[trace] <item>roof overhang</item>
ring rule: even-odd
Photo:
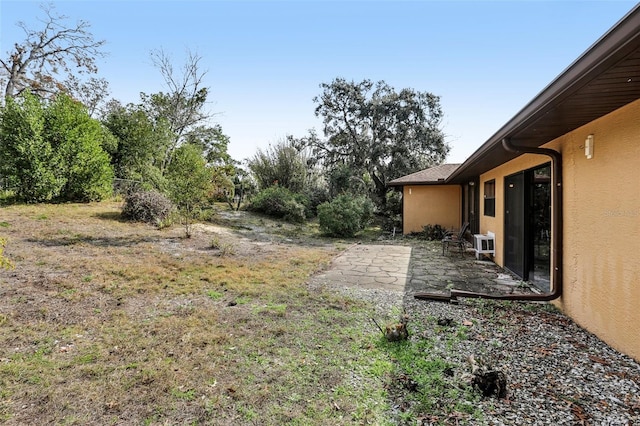
[[[464,183],[520,155],[505,150],[501,143],[504,138],[509,138],[514,145],[529,147],[538,147],[547,143],[640,98],[640,4],[637,5],[610,30],[595,43],[476,151],[456,170],[447,179],[447,183]]]
[[[419,171],[393,180],[388,183],[387,186],[394,187],[400,187],[410,185],[441,185],[446,183],[446,180],[461,164],[445,163],[447,164],[442,164]]]
[[[447,183],[445,179],[440,179],[442,180],[434,181],[424,181],[402,182],[391,182],[386,185],[390,187],[415,186],[436,185],[443,185]]]

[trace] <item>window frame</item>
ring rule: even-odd
[[[495,178],[484,182],[484,195],[483,212],[484,216],[495,217],[495,193],[496,185]]]

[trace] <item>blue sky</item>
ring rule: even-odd
[[[110,81],[111,96],[125,103],[138,101],[140,92],[151,93],[166,90],[159,72],[150,64],[149,51],[161,48],[171,56],[176,67],[183,65],[187,49],[201,56],[206,86],[210,87],[211,111],[216,113],[214,120],[230,138],[229,153],[239,161],[291,134],[301,138],[313,127],[321,133],[321,122],[314,114],[313,97],[321,93],[319,85],[340,77],[350,80],[383,80],[398,90],[406,87],[440,96],[445,116],[442,127],[452,148],[447,162],[462,162],[630,10],[636,2],[624,1],[362,1],[205,1],[107,1],[53,1],[56,11],[69,17],[71,22],[87,20],[96,39],[105,39],[108,56],[100,61],[100,76]],[[22,20],[35,30],[41,2],[0,0],[0,54],[5,59],[11,46],[25,37],[15,23]]]

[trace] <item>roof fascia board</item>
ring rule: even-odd
[[[447,183],[444,179],[440,181],[423,181],[401,182],[391,182],[387,185],[390,186],[399,186],[397,187],[406,186],[414,186],[437,185],[452,185],[454,186],[458,184]]]

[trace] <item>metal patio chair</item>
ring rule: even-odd
[[[464,237],[468,230],[470,225],[469,222],[465,222],[457,235],[450,232],[447,233],[442,240],[442,254],[444,255],[446,250],[448,250],[451,244],[458,247],[461,255],[464,255],[464,250],[465,252],[467,242]]]

